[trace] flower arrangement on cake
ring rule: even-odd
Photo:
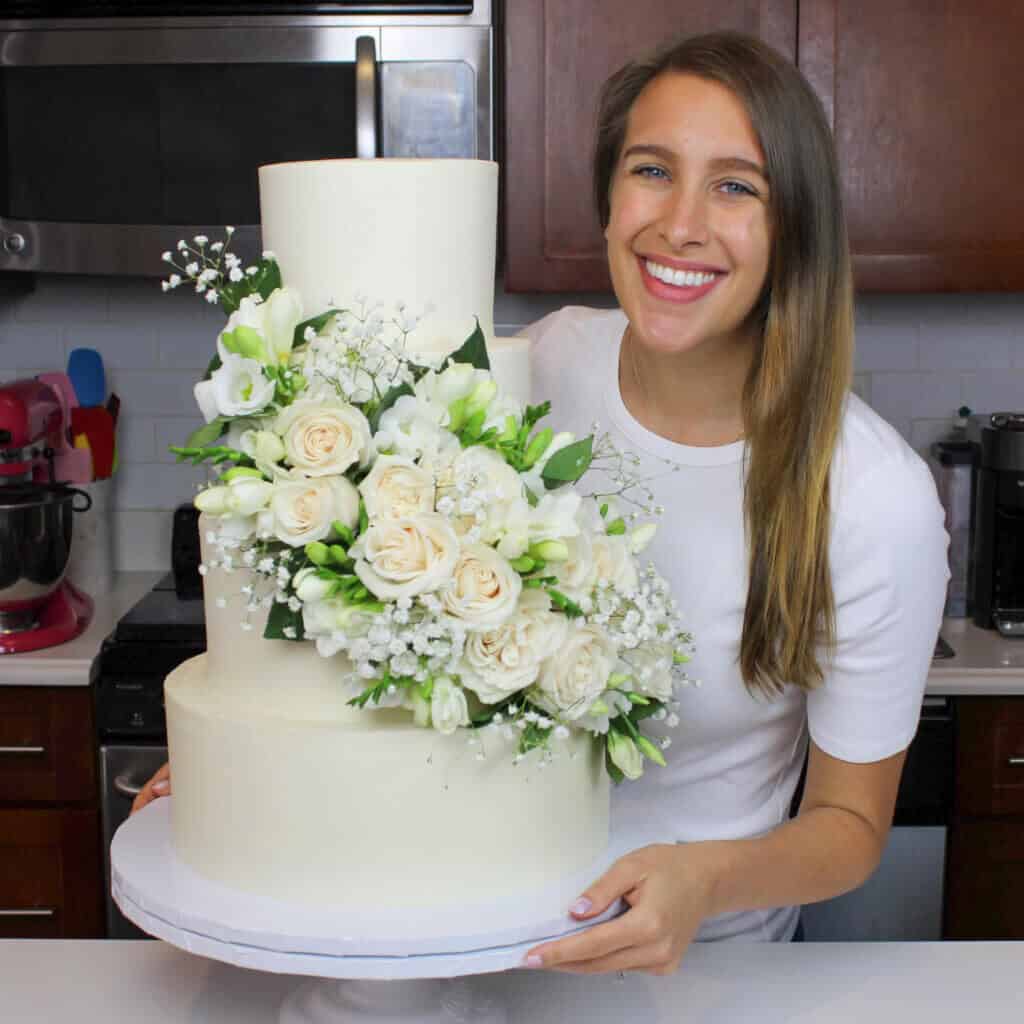
[[[614,781],[641,776],[646,759],[662,766],[669,739],[644,735],[647,718],[678,724],[676,688],[689,682],[684,667],[692,647],[665,580],[637,558],[654,534],[654,524],[617,508],[634,481],[621,468],[628,460],[604,439],[580,438],[540,425],[550,404],[524,405],[501,392],[490,371],[485,339],[478,328],[452,355],[432,360],[409,350],[417,318],[400,305],[389,312],[360,300],[355,308],[327,309],[307,318],[297,291],[285,286],[271,252],[246,269],[225,243],[199,236],[163,255],[174,271],[163,284],[165,292],[186,283],[229,316],[206,374],[194,389],[205,423],[176,453],[180,460],[211,463],[217,478],[196,496],[195,505],[217,525],[207,536],[220,569],[241,571],[247,617],[266,610],[265,638],[310,643],[327,659],[339,655],[339,696],[360,709],[405,708],[419,724],[446,734],[490,728],[518,734],[518,757],[585,729],[604,747],[606,767]],[[578,482],[591,465],[601,460],[620,466],[607,493],[584,493]]]

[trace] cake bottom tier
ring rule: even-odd
[[[587,869],[604,851],[608,843],[609,785],[599,752],[587,734],[553,742],[554,758],[544,766],[539,750],[513,765],[515,741],[502,738],[496,729],[482,731],[479,746],[469,746],[465,732],[446,737],[388,713],[367,711],[355,725],[344,702],[288,712],[287,680],[281,679],[281,703],[276,707],[218,693],[207,684],[205,655],[180,665],[164,683],[173,786],[173,840],[178,856],[201,875],[240,889],[291,902],[401,908],[483,903],[527,892]]]

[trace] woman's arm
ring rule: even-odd
[[[146,783],[133,802],[130,814],[134,813],[157,798],[170,794],[171,788],[169,763],[165,763]]]
[[[750,839],[649,846],[624,857],[580,897],[591,904],[587,911],[574,914],[580,921],[598,915],[621,896],[631,908],[617,919],[571,937],[534,948],[527,957],[525,965],[588,973],[638,969],[662,975],[675,970],[704,918],[728,912],[802,904],[824,900],[856,888],[870,876],[879,863],[891,823],[905,751],[875,763],[859,764],[842,761],[825,753],[811,741],[805,790],[798,815],[764,836]]]

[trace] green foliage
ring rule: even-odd
[[[265,300],[277,289],[283,286],[277,261],[272,259],[261,259],[255,264],[256,272],[252,274],[245,273],[239,281],[225,283],[220,289],[220,304],[225,313],[229,316],[239,308],[242,300],[251,295],[257,294]]]
[[[588,437],[559,450],[547,461],[541,474],[542,479],[549,490],[554,489],[568,483],[574,483],[579,480],[590,466],[593,455],[593,437]]]
[[[304,632],[301,611],[292,611],[287,604],[275,601],[271,607],[263,635],[265,639],[293,639],[297,641],[304,639]],[[289,637],[283,632],[288,626],[295,630],[295,637]]]
[[[227,431],[229,419],[223,416],[217,416],[211,421],[193,432],[188,439],[185,447],[194,449],[205,448],[211,445]]]
[[[448,363],[468,363],[477,369],[490,370],[490,363],[486,347],[486,340],[477,320],[475,329],[459,349],[448,357]]]

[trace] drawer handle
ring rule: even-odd
[[[0,746],[0,755],[6,754],[37,755],[45,753],[46,748],[42,746]]]
[[[1024,766],[1024,756],[1012,756],[1007,759],[1008,765],[1013,766]]]
[[[53,917],[56,913],[56,908],[50,907],[45,908],[0,908],[0,918],[21,917]]]
[[[140,784],[132,781],[128,775],[116,775],[113,781],[113,786],[116,791],[123,796],[132,799],[140,794],[144,788],[144,784]]]

